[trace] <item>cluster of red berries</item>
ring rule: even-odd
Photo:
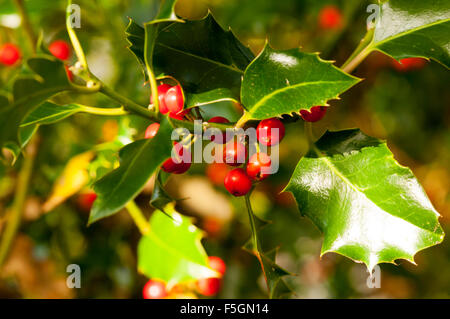
[[[163,114],[168,114],[172,118],[182,120],[187,111],[183,111],[184,107],[184,101],[185,101],[182,89],[180,85],[172,86],[165,84],[158,85],[158,91],[159,111]],[[172,157],[166,160],[161,167],[165,172],[175,174],[182,174],[188,171],[191,166],[191,154],[189,150],[183,147],[183,145],[176,142],[174,146],[179,158],[173,159]],[[156,135],[160,127],[160,123],[153,123],[147,127],[145,134],[145,138],[150,139]],[[187,161],[183,160],[186,158],[190,159]],[[150,100],[153,101],[153,96]]]
[[[15,45],[11,43],[7,43],[0,47],[0,64],[7,66],[13,66],[17,64],[21,58],[22,55],[20,49]],[[50,53],[57,58],[61,60],[66,61],[71,57],[71,50],[70,46],[66,41],[62,40],[56,40],[50,44],[49,49]],[[65,65],[66,72],[69,79],[71,82],[73,79],[73,74],[69,69],[67,65]]]
[[[186,114],[183,110],[185,101],[183,91],[180,85],[172,86],[166,84],[162,84],[157,87],[158,92],[159,110],[161,114],[169,114],[170,117],[178,120],[182,120]],[[154,103],[153,96],[150,100]]]
[[[221,278],[211,278],[201,279],[196,282],[196,290],[201,294],[205,296],[213,296],[217,294],[220,290],[222,282],[222,278],[226,272],[226,264],[220,257],[212,256],[208,258],[210,268],[214,270],[220,274]],[[143,289],[143,299],[163,299],[169,297],[170,299],[170,294],[167,290],[164,282],[157,280],[149,280],[145,285]]]

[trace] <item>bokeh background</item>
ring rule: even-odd
[[[21,226],[8,259],[0,273],[0,298],[139,298],[146,279],[136,272],[136,245],[140,235],[130,218],[123,212],[87,227],[88,213],[75,195],[49,213],[44,213],[42,205],[47,199],[55,182],[70,158],[99,144],[126,136],[142,136],[147,123],[132,116],[122,119],[77,115],[55,125],[40,127],[38,150]],[[406,72],[397,70],[389,57],[374,53],[354,73],[365,80],[333,103],[324,120],[313,127],[317,138],[327,129],[333,130],[358,127],[367,134],[385,139],[400,163],[411,167],[442,217],[441,222],[446,233],[450,232],[450,73],[441,65],[431,61],[419,69]],[[297,275],[286,279],[298,298],[450,298],[450,240],[415,255],[418,266],[400,260],[397,265],[381,264],[381,289],[369,289],[366,284],[368,274],[364,266],[335,254],[329,254],[319,258],[322,236],[309,220],[302,218],[289,194],[280,194],[297,162],[306,151],[307,144],[303,134],[303,125],[300,121],[287,126],[287,135],[280,148],[281,162],[280,172],[259,185],[252,198],[256,215],[274,221],[264,232],[263,239],[267,247],[279,247],[278,263]],[[321,52],[322,58],[336,61],[336,65],[341,65],[358,44],[366,30],[367,6],[370,2],[355,0],[330,1],[306,0],[180,0],[176,12],[183,18],[198,19],[204,16],[209,8],[224,28],[230,26],[242,42],[249,45],[256,55],[268,38],[272,46],[278,49],[301,47],[306,51]],[[216,185],[211,181],[221,172],[196,163],[188,174],[170,179],[168,188],[173,198],[186,198],[178,203],[179,212],[195,217],[197,225],[206,231],[206,236],[203,242],[208,254],[221,256],[229,267],[219,298],[265,298],[265,287],[258,261],[240,248],[250,235],[243,200],[231,198],[220,184],[220,178]],[[144,78],[136,60],[127,49],[124,33],[129,16],[141,23],[150,20],[158,8],[158,0],[80,0],[82,29],[76,30],[84,47],[93,73],[125,95],[145,105],[148,101],[148,89],[143,86]],[[68,39],[65,29],[65,0],[27,0],[25,4],[35,30],[42,33],[44,45],[56,39]],[[13,42],[20,46],[26,58],[32,54],[12,0],[0,0],[0,43]],[[24,161],[20,159],[14,168],[0,167],[0,232],[3,227],[17,184],[17,175]],[[317,25],[319,12],[325,5],[335,5],[344,13],[343,27],[334,30],[324,30]],[[80,264],[82,271],[82,289],[67,289],[66,284],[66,265]],[[11,69],[0,67],[0,87],[8,87],[21,66]],[[96,106],[111,106],[115,104],[101,96],[78,97],[79,102]],[[153,188],[150,183],[137,201],[146,213],[152,213],[148,203]],[[219,111],[233,121],[239,117],[239,111],[225,104]],[[204,113],[220,115],[205,107]],[[61,103],[69,97],[59,96]]]

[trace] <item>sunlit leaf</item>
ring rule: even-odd
[[[340,94],[347,90],[360,80],[345,73],[333,66],[331,62],[321,60],[317,54],[304,53],[297,49],[282,51],[273,50],[268,44],[263,51],[248,67],[245,73],[241,91],[241,99],[246,111],[245,117],[247,120],[254,119],[263,119],[296,113],[303,109],[308,109],[317,105],[326,105],[329,100],[338,98]]]
[[[373,40],[372,47],[377,50],[381,51],[397,59],[401,59],[409,57],[422,57],[434,59],[450,69],[450,2],[447,0],[429,0],[425,1],[417,0],[391,0],[380,2],[380,15],[376,25]]]
[[[49,212],[62,203],[68,198],[77,193],[89,182],[88,166],[95,155],[95,152],[89,151],[73,157],[67,164],[62,173],[55,183],[51,195],[43,205],[43,211]]]
[[[433,207],[422,188],[410,170],[398,164],[386,144],[379,140],[366,135],[359,130],[345,130],[347,131],[328,132],[317,142],[315,148],[300,160],[286,189],[295,196],[300,212],[310,218],[325,235],[321,253],[337,252],[358,262],[364,262],[371,270],[377,263],[389,263],[399,259],[406,259],[412,262],[416,252],[442,242],[444,234],[438,220],[439,215]]]
[[[160,211],[155,211],[150,220],[150,232],[140,240],[138,248],[138,267],[139,271],[150,278],[162,280],[166,282],[168,286],[172,286],[178,283],[193,281],[204,278],[218,277],[220,275],[208,267],[208,257],[201,244],[202,232],[194,225],[190,219],[176,212],[173,205],[169,205],[165,207],[165,214]],[[169,218],[166,214],[170,214]]]

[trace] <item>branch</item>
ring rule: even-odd
[[[3,266],[20,224],[24,206],[24,204],[28,190],[29,184],[31,178],[33,166],[37,151],[37,139],[35,137],[26,149],[26,156],[24,157],[23,166],[18,177],[17,188],[12,206],[8,216],[8,221],[0,243],[0,269]]]
[[[150,230],[150,225],[140,209],[133,200],[129,202],[125,206],[136,225],[139,229],[142,235],[144,236],[148,234]]]

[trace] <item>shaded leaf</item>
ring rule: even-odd
[[[102,178],[92,185],[98,197],[93,206],[89,220],[90,224],[98,220],[109,216],[117,212],[138,195],[154,172],[161,166],[166,159],[170,157],[172,148],[171,141],[172,126],[164,119],[159,130],[155,137],[151,139],[140,140],[124,147],[120,152],[120,156],[121,162],[119,167]]]
[[[192,223],[191,219],[184,216],[175,211],[173,203],[165,207],[165,211],[170,217],[159,211],[155,211],[150,219],[150,232],[140,240],[138,247],[138,270],[149,278],[163,280],[171,287],[181,282],[186,282],[193,281],[204,278],[210,278],[219,276],[220,275],[208,267],[208,257],[201,244],[202,232]]]
[[[332,65],[332,62],[321,60],[317,54],[304,53],[296,49],[281,51],[274,50],[267,44],[260,55],[250,64],[245,72],[241,92],[242,103],[246,110],[245,119],[265,119],[298,112],[303,109],[308,110],[315,105],[326,105],[329,100],[338,98],[340,94],[347,90],[360,80],[345,73]]]
[[[35,107],[54,95],[71,89],[63,63],[55,59],[39,57],[27,60],[27,65],[35,74],[32,76],[19,76],[14,83],[13,88],[13,101],[7,104],[3,97],[0,101],[0,147],[14,143],[20,146],[19,137],[19,127],[22,121],[29,112]]]
[[[161,26],[155,45],[154,51],[153,64],[156,74],[172,76],[181,83],[186,94],[186,102],[189,107],[202,105],[223,100],[239,100],[241,78],[245,69],[254,57],[251,51],[240,42],[231,31],[225,31],[215,20],[210,12],[204,19],[179,23],[172,23]],[[138,57],[142,65],[144,60],[143,56],[145,39],[145,30],[132,21],[127,29],[128,40],[131,44],[130,48]],[[193,41],[193,35],[195,35],[195,41]]]
[[[301,213],[309,217],[325,235],[321,253],[336,252],[359,262],[364,262],[370,270],[378,263],[393,262],[397,259],[406,259],[412,262],[416,252],[442,242],[444,234],[438,220],[439,215],[433,207],[422,188],[410,170],[398,164],[386,144],[379,140],[368,136],[356,129],[336,132],[328,132],[316,143],[316,147],[300,160],[286,190],[294,194]]]

